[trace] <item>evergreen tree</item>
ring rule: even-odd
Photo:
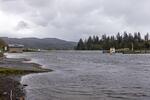
[[[138,33],[138,42],[142,41],[141,40],[141,35],[139,31]]]
[[[84,43],[82,39],[80,39],[76,48],[78,50],[84,50],[85,48]]]
[[[134,37],[131,33],[124,32],[122,36],[120,33],[116,33],[118,34],[116,36],[112,35],[113,36],[108,36],[105,34],[100,37],[102,38],[100,38],[97,36],[96,36],[91,37],[90,35],[88,39],[84,41],[81,39],[80,39],[76,48],[78,50],[108,50],[112,47],[115,47],[117,49],[129,48],[130,50],[132,49],[132,45],[134,45],[134,48],[135,50],[150,49],[150,45],[149,34],[147,33],[144,38],[145,39],[142,39],[141,34],[139,31],[138,33],[136,32],[134,33]]]
[[[148,41],[149,39],[149,34],[148,32],[145,36],[145,41]]]
[[[92,50],[92,48],[93,40],[91,36],[90,36],[87,41],[87,48],[88,50]]]

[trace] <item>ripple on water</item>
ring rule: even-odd
[[[33,59],[39,63],[50,69],[54,69],[54,71],[50,73],[46,73],[30,75],[23,78],[23,83],[28,84],[28,87],[26,88],[27,94],[27,100],[150,100],[150,69],[149,64],[150,55],[127,55],[117,54],[112,56],[98,52],[84,52],[68,51],[70,52],[64,51],[54,51],[47,53],[25,53],[19,56],[24,57],[31,59]]]

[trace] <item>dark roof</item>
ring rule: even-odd
[[[23,48],[24,46],[25,45],[17,44],[9,44],[8,47],[13,48]]]

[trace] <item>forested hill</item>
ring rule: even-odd
[[[26,47],[24,48],[32,48],[39,49],[37,48],[42,49],[62,49],[60,50],[69,49],[73,49],[74,47],[75,45],[76,47],[76,42],[72,42],[59,39],[55,38],[45,38],[41,39],[37,38],[14,38],[2,37],[2,38],[6,43],[11,44],[22,44]]]
[[[124,32],[122,36],[119,32],[116,36],[112,35],[113,36],[102,35],[102,37],[95,36],[91,37],[91,36],[87,39],[86,40],[80,39],[77,45],[76,50],[108,50],[113,47],[115,47],[117,49],[129,48],[131,50],[133,46],[134,50],[141,50],[150,49],[150,45],[149,34],[147,33],[144,37],[143,39],[140,32],[135,32],[134,34],[130,33]]]

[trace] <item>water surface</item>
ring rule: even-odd
[[[50,52],[46,52],[15,54],[9,54],[9,57],[27,58],[32,59],[32,61],[40,64],[47,68],[55,70],[53,72],[36,74],[27,75],[22,78],[22,84],[28,84],[28,87],[26,87],[26,100],[150,100],[150,55],[148,54],[129,55],[117,54],[114,55],[104,54],[98,51],[52,51]]]

